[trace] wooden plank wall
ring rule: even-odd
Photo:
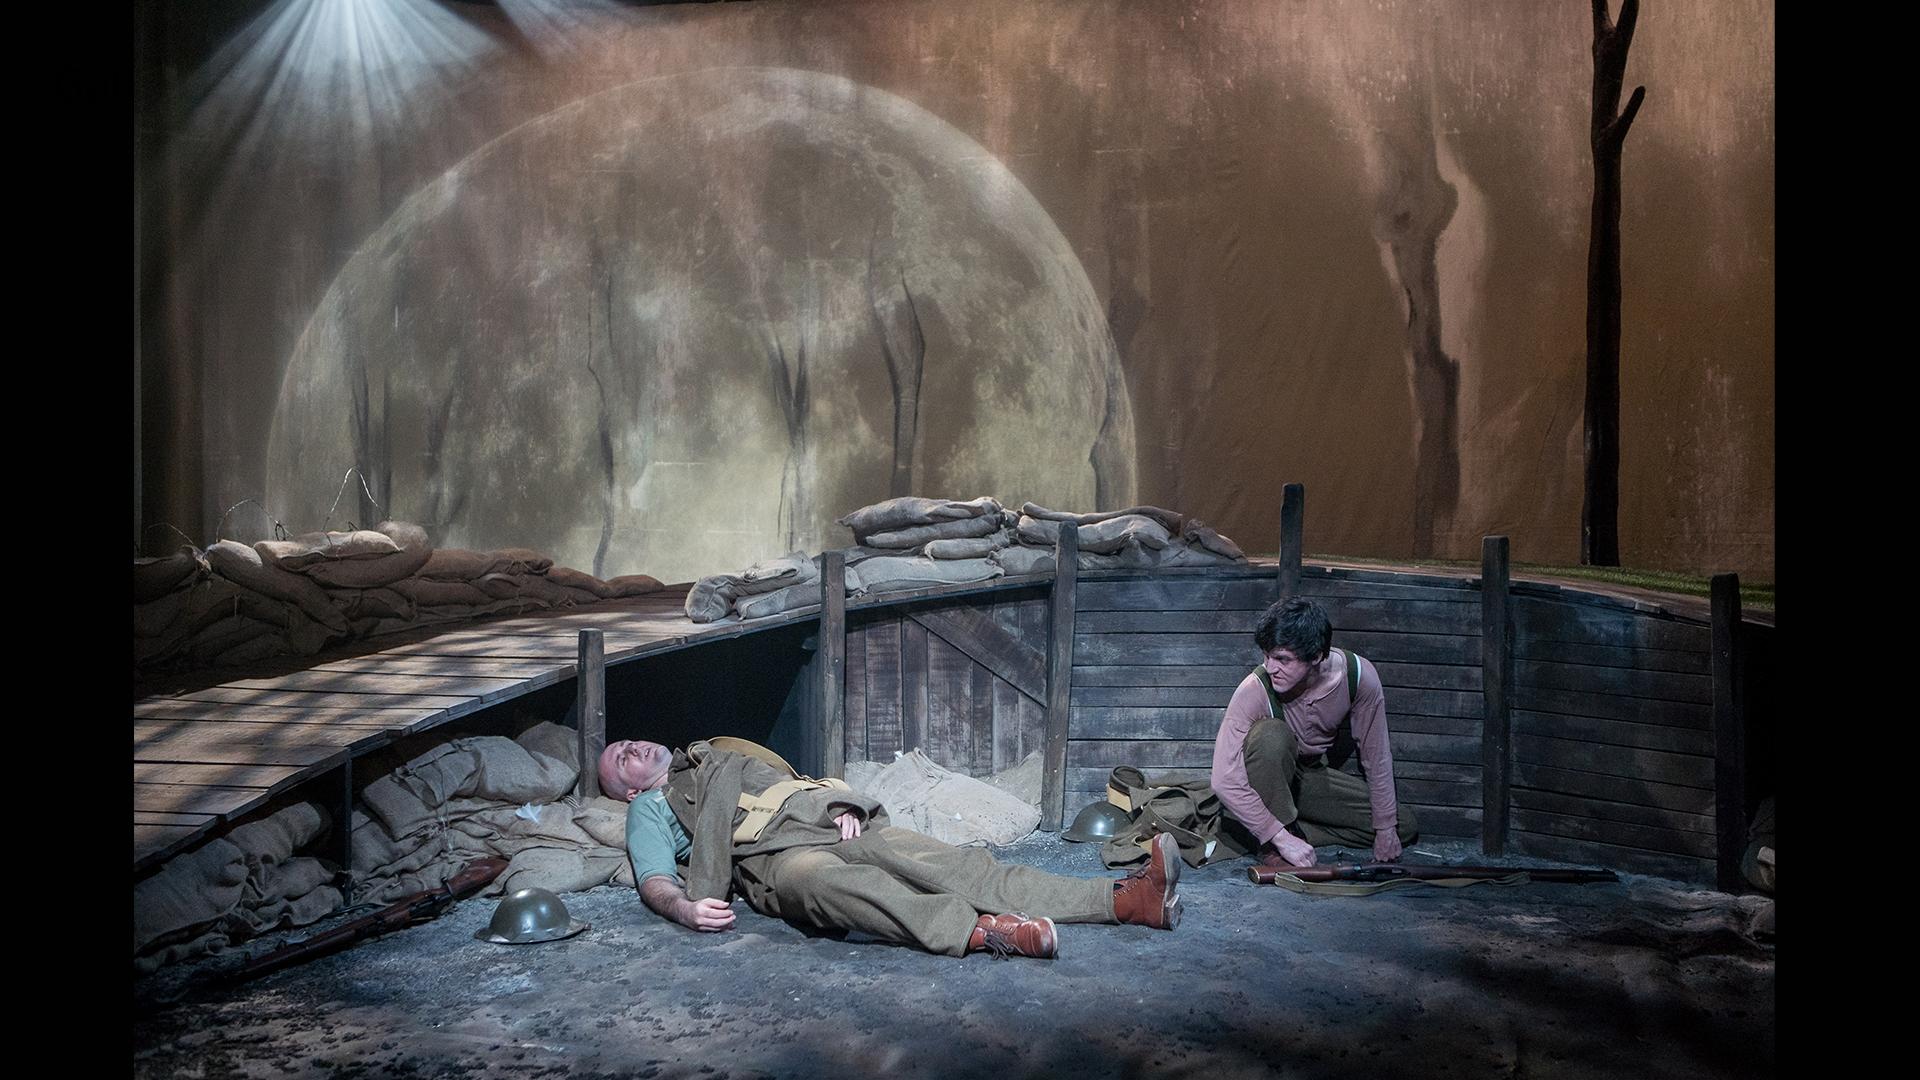
[[[1182,779],[1209,775],[1214,734],[1233,690],[1261,658],[1251,639],[1252,624],[1277,593],[1271,571],[1236,577],[1081,579],[1066,782],[1068,815],[1104,795],[1105,780],[1113,765],[1129,764]],[[1377,666],[1387,693],[1389,725],[1399,796],[1418,813],[1424,835],[1466,838],[1480,835],[1480,616],[1478,588],[1469,582],[1307,567],[1302,572],[1298,593],[1325,606],[1335,629],[1335,647],[1352,648]]]
[[[1586,601],[1572,602],[1516,593],[1512,600],[1516,628],[1511,851],[1557,859],[1601,863],[1624,870],[1709,882],[1715,877],[1715,810],[1710,633],[1708,626]]]
[[[1047,636],[1047,594],[1043,589],[1024,589],[951,601],[850,614],[845,664],[846,698],[844,741],[846,760],[892,762],[895,751],[918,749],[940,765],[966,775],[983,776],[1018,764],[1026,755],[1041,748],[1044,737],[1044,654]]]

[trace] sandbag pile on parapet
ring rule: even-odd
[[[1091,570],[1220,565],[1247,561],[1237,544],[1197,519],[1152,505],[1084,515],[1055,511],[1027,501],[1019,512],[1007,511],[997,499],[985,496],[966,501],[908,496],[865,506],[836,520],[854,532],[855,546],[845,549],[847,592],[852,596],[986,581],[1003,576],[1052,572],[1059,522],[1073,522],[1077,529],[1080,566]],[[703,623],[733,617],[752,620],[820,602],[819,559],[797,551],[736,573],[702,578],[689,594],[685,610],[692,621]]]
[[[134,663],[136,676],[168,668],[240,664],[282,655],[310,655],[332,643],[484,615],[526,612],[649,593],[663,586],[649,575],[631,575],[604,581],[526,549],[487,551],[434,548],[419,525],[386,521],[373,529],[311,533],[292,539],[246,543],[222,539],[204,550],[186,546],[172,556],[134,561]]]
[[[579,771],[574,729],[543,721],[513,739],[494,735],[449,738],[371,781],[356,800],[351,817],[355,904],[383,904],[439,888],[474,857],[506,857],[510,864],[481,894],[491,896],[532,886],[570,893],[610,883],[631,888],[634,883],[624,839],[627,804],[604,796],[582,800],[572,794]],[[273,929],[310,925],[342,908],[343,896],[333,883],[335,867],[306,852],[328,839],[331,822],[326,809],[304,801],[175,856],[134,888],[134,968],[141,974],[174,962],[213,953]]]

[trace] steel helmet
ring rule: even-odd
[[[1132,824],[1131,814],[1109,801],[1099,801],[1087,805],[1078,813],[1071,827],[1061,834],[1063,839],[1078,842],[1103,842],[1124,831]]]
[[[556,894],[544,888],[532,887],[519,890],[503,899],[497,907],[488,927],[476,932],[474,937],[479,940],[505,944],[538,943],[566,938],[590,928],[590,924],[572,919],[564,904]]]

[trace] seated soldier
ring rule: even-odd
[[[1412,811],[1397,805],[1383,688],[1372,664],[1345,650],[1331,650],[1332,628],[1325,612],[1310,600],[1294,599],[1272,604],[1257,621],[1253,638],[1266,659],[1236,687],[1216,736],[1210,783],[1228,810],[1261,845],[1261,861],[1276,868],[1313,866],[1316,846],[1339,844],[1372,849],[1376,861],[1395,861],[1418,834]],[[1361,779],[1331,766],[1325,758],[1342,723],[1348,719],[1366,777]]]
[[[837,781],[808,781],[755,756],[696,742],[683,752],[645,741],[625,740],[609,744],[599,759],[600,784],[607,796],[628,801],[627,842],[642,900],[657,914],[696,931],[723,932],[735,924],[726,893],[737,892],[756,912],[806,926],[862,932],[879,939],[955,956],[978,950],[1045,958],[1058,955],[1056,922],[1133,923],[1171,930],[1180,916],[1176,887],[1182,862],[1171,836],[1157,836],[1148,864],[1120,880],[1068,877],[1000,862],[982,849],[956,847],[890,824],[880,802]]]

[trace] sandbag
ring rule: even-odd
[[[1000,514],[1002,507],[998,500],[985,496],[968,501],[961,501],[903,496],[860,508],[838,519],[837,523],[849,527],[860,541],[871,534],[946,521]]]
[[[822,598],[820,585],[816,582],[806,582],[759,595],[737,598],[732,609],[742,619],[762,618],[820,602]]]
[[[270,598],[295,605],[310,618],[341,634],[348,631],[348,620],[329,600],[326,590],[309,577],[267,564],[254,547],[232,540],[221,540],[207,549],[205,559],[214,572],[226,579]]]
[[[1002,521],[999,514],[990,514],[976,517],[936,523],[871,534],[863,538],[863,546],[887,549],[914,549],[933,541],[975,538],[989,535],[1001,529]]]
[[[1002,568],[1006,575],[1027,575],[1053,572],[1056,565],[1052,548],[1040,548],[1024,546],[1008,546],[992,553],[989,558]]]
[[[972,538],[935,540],[926,544],[923,553],[928,557],[938,559],[957,559],[982,558],[1012,543],[1013,533],[1011,529],[1002,528],[988,535]]]
[[[364,557],[332,558],[308,565],[302,572],[326,588],[376,588],[412,576],[424,566],[434,550],[423,528],[410,523],[386,521],[380,524],[374,531],[389,538],[398,549],[395,553]]]
[[[1100,554],[1115,554],[1130,544],[1156,550],[1166,547],[1172,538],[1170,532],[1153,518],[1143,515],[1125,515],[1108,518],[1091,524],[1076,526],[1079,551]],[[1023,516],[1018,524],[1018,536],[1022,543],[1037,546],[1051,546],[1058,540],[1058,522]]]
[[[390,537],[377,531],[364,529],[348,532],[314,532],[289,540],[260,541],[253,544],[264,560],[283,569],[300,572],[328,560],[374,558],[399,552],[401,547]]]
[[[587,573],[572,568],[561,566],[554,566],[544,574],[547,580],[561,586],[590,593],[596,598],[602,599],[611,598],[616,594],[608,583]]]
[[[643,595],[660,590],[666,587],[658,579],[646,574],[621,575],[605,581],[610,595],[617,598]]]
[[[700,578],[690,590],[683,607],[690,620],[699,623],[713,622],[730,614],[737,598],[771,592],[818,580],[819,569],[804,552],[797,551],[781,557],[757,563],[738,574],[724,574]]]
[[[197,549],[184,546],[172,555],[155,558],[138,558],[134,560],[133,582],[134,602],[138,604],[155,600],[196,578],[205,576],[209,568]]]
[[[434,608],[468,606],[483,606],[494,602],[497,598],[468,581],[440,580],[418,576],[394,582],[389,588],[420,606]]]
[[[1183,529],[1188,519],[1184,515],[1163,508],[1151,506],[1137,506],[1119,510],[1080,514],[1049,509],[1029,501],[1022,504],[1021,513],[1025,516],[1038,519],[1056,521],[1071,521],[1078,525],[1087,525],[1127,516],[1147,516],[1160,524],[1170,533],[1178,533]]]
[[[939,560],[917,556],[909,557],[868,559],[859,566],[861,593],[881,593],[935,585],[970,583],[998,578],[1005,571],[989,559]]]

